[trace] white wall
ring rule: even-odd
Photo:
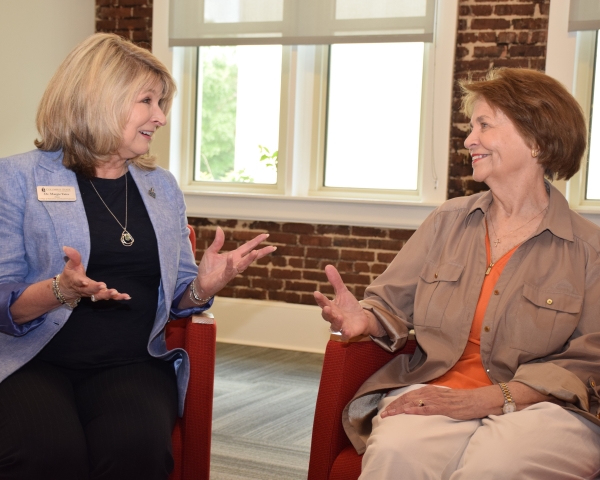
[[[46,86],[57,67],[75,45],[94,32],[95,25],[95,0],[0,0],[0,158],[33,149],[33,141],[36,137],[35,118],[37,107]]]

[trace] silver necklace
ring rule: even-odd
[[[98,196],[106,208],[116,221],[123,230],[120,238],[121,242],[125,247],[129,247],[133,245],[134,239],[131,234],[127,231],[128,215],[128,204],[127,177],[127,171],[125,174],[125,179],[126,183],[125,187],[126,193],[126,203],[125,222],[125,226],[122,225],[114,214],[109,208],[96,189],[91,180],[90,179],[90,183]]]
[[[490,221],[492,228],[494,232],[494,236],[496,236],[496,240],[494,242],[494,247],[497,247],[500,242],[500,238],[506,237],[507,236],[519,230],[527,225],[542,214],[548,207],[549,206],[545,206],[541,211],[528,221],[517,228],[499,237],[496,233],[492,218],[491,211],[490,214]]]

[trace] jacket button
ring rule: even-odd
[[[485,332],[489,332],[490,331],[490,327],[489,326],[485,326],[484,329]]]
[[[499,291],[498,290],[494,290],[494,295],[499,295]]]
[[[595,387],[596,385],[595,381],[594,380],[590,381],[590,383],[591,387]]]
[[[549,305],[552,305],[553,301],[552,299],[547,299],[546,303]]]
[[[435,277],[437,280],[438,276],[438,274],[437,271],[434,275],[434,279]]]

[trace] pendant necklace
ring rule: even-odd
[[[541,210],[541,211],[528,221],[517,228],[506,234],[502,235],[502,237],[499,237],[496,232],[494,227],[492,218],[491,217],[491,212],[489,218],[490,222],[494,235],[497,238],[494,242],[494,247],[497,247],[501,243],[500,238],[505,237],[519,230],[529,224],[546,210],[547,210],[548,206]],[[494,266],[494,262],[490,262],[490,263],[486,270],[485,275],[489,275],[493,266]]]
[[[127,175],[128,172],[125,173],[125,178],[126,186],[125,184],[126,201],[125,222],[125,226],[122,225],[114,214],[109,208],[102,198],[90,179],[90,183],[98,196],[106,208],[116,221],[123,230],[120,238],[121,242],[125,247],[129,247],[133,245],[134,239],[131,234],[127,231],[128,215],[128,204]]]

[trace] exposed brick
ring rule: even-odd
[[[390,230],[389,235],[391,239],[402,240],[407,240],[413,235],[414,231],[412,230],[397,230],[393,229],[395,230]]]
[[[332,245],[332,239],[331,237],[311,235],[299,235],[299,244],[304,245],[311,246],[315,246],[328,247]]]
[[[312,280],[322,282],[326,282],[328,281],[326,276],[324,272],[322,271],[317,271],[305,270],[302,275],[303,280]]]
[[[152,6],[152,0],[119,0],[119,4],[122,6],[142,6],[142,5],[150,7]]]
[[[346,274],[342,276],[343,281],[347,284],[351,284],[368,285],[370,281],[370,277],[366,275],[350,274]]]
[[[307,248],[306,255],[309,258],[315,258],[328,259],[335,260],[339,258],[339,250],[332,248]]]
[[[351,228],[352,235],[367,237],[386,237],[386,231],[382,229],[370,227],[359,227],[355,226]]]
[[[388,253],[380,252],[377,255],[377,261],[380,262],[387,264],[391,263],[391,262],[395,257],[396,255],[392,253]]]
[[[304,268],[304,260],[300,258],[290,258],[289,261],[289,265],[294,268],[300,269]]]
[[[470,7],[471,14],[475,16],[486,17],[484,16],[489,16],[493,13],[494,9],[491,5],[474,5]]]
[[[473,32],[462,32],[457,34],[457,45],[462,45],[476,42],[478,38],[477,34]]]
[[[295,223],[286,223],[282,225],[282,230],[283,232],[303,234],[310,234],[314,233],[314,225]]]
[[[495,15],[502,16],[533,16],[535,9],[535,4],[505,4],[503,5],[498,5],[493,8]]]
[[[346,226],[328,225],[317,225],[317,233],[322,234],[347,235],[350,235],[350,227]]]
[[[400,250],[403,244],[403,242],[396,240],[379,240],[371,239],[368,243],[369,250],[370,249],[387,250],[396,251],[396,252]]]
[[[96,31],[99,32],[110,32],[116,29],[116,20],[112,19],[108,20],[97,20],[96,23]]]
[[[313,295],[311,294],[302,294],[300,299],[299,303],[307,305],[314,305],[317,303],[316,302]]]
[[[252,222],[249,226],[249,228],[254,229],[262,230],[270,233],[277,232],[281,231],[281,224],[274,222],[255,221],[257,222]]]
[[[269,272],[268,268],[256,266],[257,265],[251,265],[242,273],[246,276],[249,276],[268,277],[269,273]]]
[[[475,46],[473,56],[476,58],[493,58],[500,57],[504,53],[505,55],[506,51],[505,46],[485,46],[479,47]]]
[[[317,288],[317,283],[311,282],[285,281],[286,285],[285,286],[286,290],[291,291],[295,291],[314,292]]]
[[[293,234],[285,233],[270,233],[267,242],[272,243],[295,244],[297,241],[297,235]]]
[[[485,43],[489,43],[496,42],[497,40],[497,33],[495,32],[479,32],[477,36],[477,41],[480,42]]]
[[[288,279],[301,279],[302,273],[300,270],[286,269],[279,269],[273,268],[270,273],[271,278]]]
[[[490,18],[484,19],[474,18],[471,22],[470,26],[472,30],[504,30],[510,28],[511,24],[509,20],[498,18]]]
[[[351,237],[336,237],[334,240],[333,245],[338,247],[361,248],[367,248],[367,239]]]
[[[316,259],[310,259],[306,258],[308,259],[304,259],[304,268],[311,269],[320,268],[320,260]]]
[[[376,274],[380,274],[382,273],[386,270],[388,265],[386,264],[373,264],[371,268],[371,272]]]
[[[132,8],[120,7],[101,7],[97,12],[97,16],[102,19],[115,18],[126,18],[134,16]]]
[[[512,25],[515,30],[526,30],[547,29],[548,25],[548,18],[522,18],[518,19],[512,20]]]
[[[230,237],[235,240],[241,241],[243,243],[250,240],[254,238],[258,235],[264,232],[251,231],[235,230],[231,232],[230,233]]]
[[[500,44],[508,44],[515,43],[517,40],[517,33],[513,31],[508,31],[510,32],[499,32],[497,38],[497,43]]]
[[[293,303],[295,304],[300,303],[301,296],[297,293],[293,292],[281,291],[271,291],[267,293],[270,300],[280,301],[289,303]]]
[[[143,18],[129,18],[125,19],[118,19],[118,27],[126,29],[145,29],[147,25],[147,20]]]
[[[342,250],[341,253],[340,258],[344,260],[356,260],[369,261],[373,261],[375,256],[374,252],[370,251],[350,250]]]
[[[279,290],[283,288],[284,284],[283,280],[263,278],[254,278],[250,281],[253,288],[259,288],[265,290]]]
[[[293,256],[304,256],[304,247],[286,246],[278,246],[277,250],[270,255],[275,256],[280,256],[284,255]]]

